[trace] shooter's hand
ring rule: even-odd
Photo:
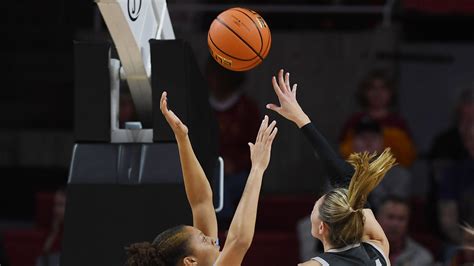
[[[284,75],[284,71],[285,70],[281,69],[278,74],[278,80],[274,75],[272,78],[272,84],[279,101],[280,106],[273,104],[266,104],[267,109],[273,110],[281,115],[287,119],[293,122],[300,128],[309,123],[310,123],[310,119],[303,111],[297,101],[296,96],[297,84],[294,84],[292,89],[290,85],[289,72]]]
[[[169,110],[167,104],[167,93],[168,92],[164,91],[161,96],[160,103],[160,109],[166,120],[172,129],[177,139],[187,137],[188,133],[188,129],[176,115],[173,111]]]
[[[277,121],[273,121],[269,126],[268,122],[269,118],[266,115],[262,122],[258,133],[256,139],[255,144],[249,143],[251,156],[252,168],[258,170],[265,170],[268,166],[270,160],[270,156],[272,144],[278,130],[275,126]]]

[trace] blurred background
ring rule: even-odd
[[[274,146],[271,163],[265,177],[254,243],[246,261],[247,265],[289,265],[308,259],[321,248],[314,239],[308,238],[308,218],[315,201],[326,187],[327,171],[297,127],[265,109],[265,104],[276,101],[270,80],[281,67],[290,72],[292,82],[298,83],[299,102],[319,130],[343,157],[354,151],[375,151],[390,145],[396,152],[400,170],[391,177],[394,185],[389,185],[372,198],[385,231],[393,234],[391,242],[394,265],[425,265],[414,258],[426,257],[426,265],[438,264],[457,265],[474,260],[473,255],[462,248],[468,239],[457,225],[474,222],[474,32],[474,3],[469,0],[251,0],[234,2],[214,0],[169,0],[168,6],[176,37],[189,41],[199,62],[203,74],[209,82],[212,106],[218,115],[226,110],[221,108],[228,95],[246,95],[247,112],[237,130],[245,131],[243,125],[267,114],[278,121],[280,131]],[[18,0],[9,3],[2,26],[4,46],[1,52],[5,67],[2,73],[3,87],[0,91],[0,229],[2,233],[0,255],[1,265],[54,265],[54,254],[60,254],[66,185],[74,140],[73,40],[103,41],[111,38],[94,1],[40,1]],[[207,45],[207,31],[211,22],[221,11],[234,6],[248,7],[262,15],[270,27],[272,34],[272,45],[269,55],[261,65],[232,79],[232,84],[225,84],[227,73],[210,63]],[[133,107],[123,94],[123,120],[133,117]],[[227,147],[221,136],[221,152],[232,154],[240,151]],[[225,174],[238,176],[245,169],[245,165],[236,167]],[[220,86],[233,87],[230,93],[219,94],[214,89]],[[261,263],[272,254],[283,254],[274,262]],[[408,245],[414,244],[420,253],[406,254]],[[392,206],[385,210],[386,204],[402,205],[398,213],[386,213],[398,209]],[[226,118],[219,120],[222,129]]]

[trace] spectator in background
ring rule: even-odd
[[[450,160],[462,160],[469,157],[469,153],[463,143],[461,135],[466,133],[466,129],[470,122],[474,120],[474,83],[472,87],[466,88],[461,93],[456,106],[454,118],[455,122],[450,128],[440,133],[435,139],[430,150],[430,159],[433,160],[439,159]]]
[[[384,147],[391,147],[393,153],[396,158],[398,163],[405,167],[409,167],[416,158],[416,151],[405,120],[397,113],[393,111],[396,100],[394,81],[383,70],[374,70],[368,74],[366,78],[360,83],[357,93],[357,98],[359,103],[363,110],[354,114],[350,117],[343,127],[340,138],[340,148],[342,156],[347,158],[352,150],[354,138],[354,127],[363,117],[368,116],[377,121],[381,126],[383,130],[383,143]]]
[[[373,190],[369,196],[369,201],[373,209],[377,210],[383,198],[394,195],[404,199],[408,199],[411,193],[411,175],[403,166],[397,165],[389,170],[379,185]],[[377,121],[367,115],[360,118],[353,128],[353,138],[350,153],[357,152],[357,153],[366,151],[379,154],[384,150],[384,142],[382,130],[383,130],[381,126]]]
[[[470,156],[468,151],[463,141],[463,135],[467,134],[468,125],[474,121],[474,84],[469,87],[463,89],[459,95],[454,111],[454,123],[450,128],[442,132],[435,137],[429,152],[430,182],[428,194],[427,208],[432,217],[439,217],[439,194],[440,186],[448,168],[458,161],[467,160]],[[430,224],[435,231],[441,232],[443,227],[439,224],[440,220]],[[454,237],[456,240],[460,237]],[[447,223],[453,223],[453,221]]]
[[[464,146],[468,152],[469,157],[463,160],[458,161],[451,167],[446,170],[439,187],[439,219],[442,231],[449,242],[456,245],[460,244],[462,237],[462,232],[458,225],[464,223],[474,224],[474,119],[466,122],[461,131],[461,136]]]
[[[468,159],[470,155],[466,147],[463,142],[463,137],[467,132],[469,125],[474,119],[474,83],[473,86],[465,89],[460,93],[458,101],[455,108],[454,117],[455,123],[447,130],[439,134],[434,140],[429,153],[432,178],[432,192],[437,190],[437,186],[444,173],[444,171],[456,161]]]
[[[408,226],[410,218],[410,208],[408,204],[404,199],[393,196],[389,196],[383,200],[377,213],[377,219],[385,233],[388,239],[390,246],[390,253],[389,258],[393,266],[427,266],[433,264],[433,258],[429,251],[408,236]]]
[[[219,126],[219,155],[223,157],[224,161],[224,173],[225,177],[224,190],[224,209],[218,213],[219,222],[221,223],[220,228],[227,229],[239,200],[243,192],[251,166],[248,143],[254,140],[260,125],[260,117],[258,108],[255,102],[248,97],[241,88],[242,83],[246,80],[243,73],[230,71],[220,66],[210,57],[206,69],[206,75],[210,91],[210,103],[211,107],[215,113]]]
[[[61,188],[56,191],[55,193],[51,227],[46,237],[45,241],[43,245],[43,251],[42,256],[38,258],[37,262],[37,266],[59,266],[59,262],[64,223],[64,219],[66,199],[66,193],[65,189]]]

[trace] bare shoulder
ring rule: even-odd
[[[321,266],[321,264],[319,262],[312,260],[302,263],[299,263],[298,266]]]

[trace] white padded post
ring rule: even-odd
[[[108,28],[118,52],[125,76],[139,117],[144,121],[151,121],[152,113],[152,103],[150,77],[151,73],[151,65],[149,43],[149,39],[173,39],[175,38],[167,7],[165,0],[97,0],[96,2]]]

